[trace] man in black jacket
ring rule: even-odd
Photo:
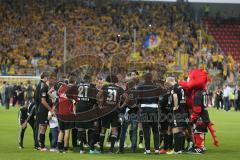
[[[140,106],[140,120],[142,124],[144,134],[145,146],[145,150],[144,154],[150,154],[150,139],[151,135],[150,134],[151,128],[153,133],[154,139],[154,145],[155,153],[158,154],[159,152],[159,139],[158,120],[158,100],[159,100],[158,96],[155,97],[150,97],[138,98],[138,100],[137,101]],[[152,80],[152,75],[151,73],[147,73],[145,76],[145,78],[144,83],[138,86],[137,89],[139,91],[147,91],[157,89],[157,85],[154,84]]]

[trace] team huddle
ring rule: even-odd
[[[201,69],[196,69],[189,72],[189,81],[178,81],[173,77],[167,77],[164,81],[158,82],[154,80],[151,72],[147,72],[141,78],[135,70],[130,73],[131,76],[120,85],[119,81],[121,80],[117,75],[109,74],[105,79],[105,83],[101,86],[94,85],[91,75],[86,75],[79,81],[77,75],[71,74],[67,77],[57,82],[55,75],[50,75],[46,72],[41,73],[41,79],[35,90],[34,100],[25,107],[21,108],[19,114],[20,129],[19,138],[19,148],[23,148],[24,133],[27,127],[27,122],[33,130],[34,144],[34,149],[42,151],[47,151],[45,144],[45,135],[48,125],[50,128],[50,151],[55,151],[59,153],[64,153],[68,152],[70,135],[71,133],[73,147],[79,146],[81,155],[87,151],[84,146],[88,145],[90,154],[105,153],[114,153],[115,148],[118,147],[117,153],[124,153],[126,137],[129,128],[129,133],[131,145],[131,152],[136,153],[139,138],[139,144],[144,143],[145,150],[143,154],[151,154],[151,130],[153,134],[154,150],[154,154],[180,154],[185,152],[198,154],[202,154],[206,151],[205,143],[205,134],[210,131],[214,140],[214,145],[219,146],[207,111],[207,83],[208,79],[207,72]],[[109,151],[104,146],[106,133],[107,129],[110,129],[108,137]]]

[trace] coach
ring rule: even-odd
[[[151,129],[152,129],[154,140],[154,147],[156,155],[158,152],[159,154],[159,140],[158,121],[158,97],[148,97],[146,98],[140,98],[138,99],[138,103],[140,106],[140,120],[142,123],[143,130],[145,143],[145,150],[144,154],[150,154],[150,145]],[[152,78],[152,74],[150,73],[146,73],[144,79],[145,77],[143,84],[139,85],[137,88],[137,90],[142,91],[153,90],[157,88],[157,86],[153,83]]]

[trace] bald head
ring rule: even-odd
[[[171,85],[175,85],[176,83],[176,81],[174,77],[167,77],[166,79],[166,83],[167,83]]]

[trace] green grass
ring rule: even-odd
[[[203,155],[190,155],[186,154],[180,155],[143,155],[143,150],[138,150],[139,153],[134,154],[128,153],[121,155],[116,154],[110,155],[106,154],[100,155],[88,155],[90,154],[81,155],[80,156],[78,152],[74,152],[65,154],[61,154],[46,152],[34,151],[33,148],[32,132],[29,126],[27,130],[24,143],[25,149],[21,150],[18,149],[18,131],[19,129],[17,117],[18,108],[10,108],[10,110],[6,110],[0,106],[0,160],[30,160],[39,159],[59,160],[63,159],[65,160],[82,159],[105,160],[114,159],[131,160],[138,159],[136,160],[144,159],[148,160],[153,159],[168,159],[198,160],[202,159],[207,160],[225,160],[229,159],[234,160],[240,159],[240,124],[239,126],[240,118],[240,113],[232,112],[227,113],[222,111],[217,111],[213,109],[210,109],[210,113],[212,121],[216,124],[215,127],[217,131],[217,135],[220,142],[220,148],[213,147],[211,139],[210,134],[207,135],[207,152]],[[46,140],[47,144],[49,143],[48,137]]]

